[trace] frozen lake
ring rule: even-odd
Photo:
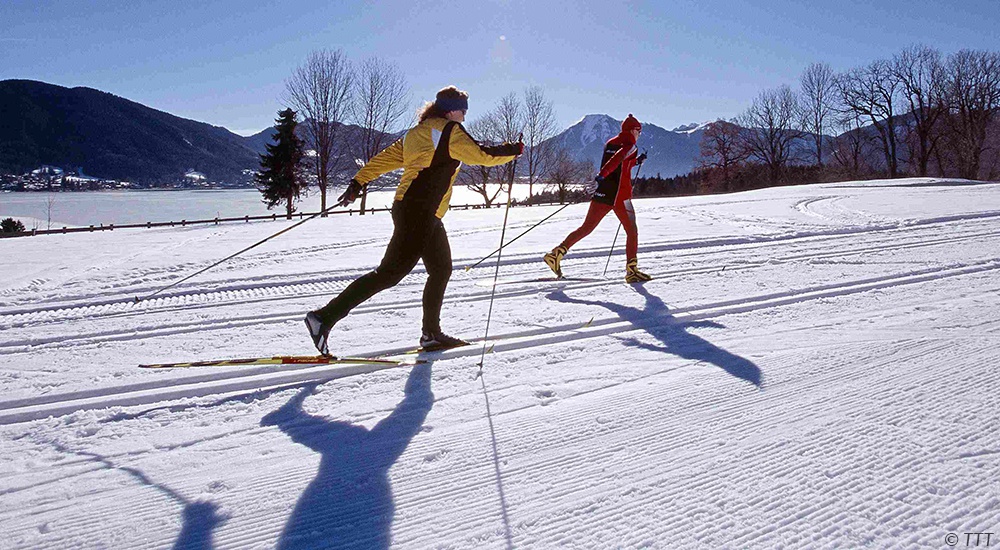
[[[266,215],[284,212],[282,207],[269,211],[261,201],[261,194],[255,189],[233,190],[173,190],[74,192],[48,193],[42,192],[0,193],[0,218],[14,217],[22,220],[28,228],[47,229],[50,222],[52,227],[121,224],[187,220]],[[452,205],[483,204],[482,196],[462,186],[455,186],[451,201]],[[373,192],[368,199],[368,207],[379,208],[388,206],[392,200],[395,187]],[[320,194],[314,190],[297,204],[300,212],[317,212],[320,208]],[[528,194],[527,185],[515,185],[514,198],[525,198]],[[328,202],[332,203],[343,189],[331,190]],[[494,202],[505,202],[505,193]],[[52,199],[50,216],[48,202]]]

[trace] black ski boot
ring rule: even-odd
[[[334,325],[324,325],[318,315],[313,310],[305,315],[305,323],[314,344],[316,348],[322,355],[326,356],[330,355],[328,347],[328,336]]]
[[[423,331],[420,341],[420,346],[422,351],[434,351],[447,349],[469,345],[470,343],[461,339],[447,335],[440,331],[428,332],[430,331]]]

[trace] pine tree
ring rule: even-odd
[[[10,217],[3,219],[0,223],[0,232],[7,233],[23,232],[26,231],[24,224],[20,220],[16,220]]]
[[[266,154],[260,155],[260,169],[255,176],[257,187],[262,194],[264,202],[270,210],[282,202],[286,202],[286,214],[289,219],[295,211],[294,203],[307,186],[302,163],[304,152],[303,141],[297,137],[295,130],[298,123],[295,110],[288,108],[278,113],[279,117],[275,120],[277,132],[271,139],[276,143],[266,145]]]

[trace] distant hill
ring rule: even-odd
[[[204,174],[212,181],[238,182],[247,179],[241,171],[258,167],[258,158],[253,149],[245,143],[246,139],[223,128],[174,116],[98,90],[82,87],[68,88],[30,80],[0,80],[0,171],[20,173],[46,164],[80,171],[95,177],[153,183],[179,180],[191,169]]]

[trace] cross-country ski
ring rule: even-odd
[[[427,362],[424,360],[418,359],[396,360],[384,358],[360,357],[321,356],[282,356],[230,359],[189,362],[150,364],[140,364],[138,368],[157,369],[240,366],[273,365],[368,364],[393,365],[410,365]]]

